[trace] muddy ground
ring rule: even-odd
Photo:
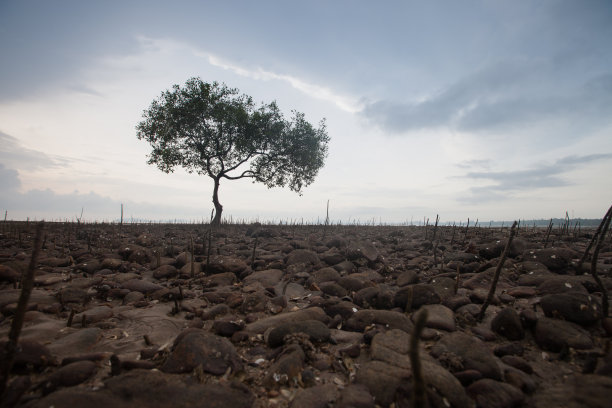
[[[227,407],[411,407],[413,369],[408,353],[416,315],[427,312],[427,320],[418,345],[427,402],[431,407],[584,407],[608,407],[612,389],[612,355],[610,351],[612,319],[602,317],[602,291],[589,274],[590,260],[579,271],[577,264],[595,230],[554,228],[549,236],[546,228],[520,227],[505,261],[494,298],[481,322],[478,317],[509,234],[509,228],[439,227],[423,227],[357,226],[223,225],[209,234],[209,225],[151,224],[138,225],[46,223],[42,251],[36,267],[35,284],[3,406],[53,407],[196,406]],[[20,292],[19,282],[32,253],[34,223],[7,223],[0,225],[0,350],[4,348]],[[600,252],[596,268],[609,294],[612,287],[612,249],[609,235]]]

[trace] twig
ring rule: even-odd
[[[507,243],[505,247],[501,258],[499,262],[495,271],[494,277],[487,297],[483,304],[479,314],[476,319],[481,322],[488,306],[491,302],[493,298],[495,293],[496,287],[502,268],[507,256],[508,251],[510,247],[516,231],[517,222],[515,221],[512,225],[509,238]]]
[[[591,262],[591,274],[598,285],[602,293],[602,305],[603,317],[608,317],[609,308],[608,291],[607,291],[597,273],[597,261],[600,250],[605,239],[606,232],[608,231],[612,217],[609,215],[606,220],[605,224],[600,234],[596,245],[594,251]]]
[[[427,320],[427,312],[425,309],[419,313],[410,337],[410,347],[409,354],[412,370],[412,380],[411,407],[418,408],[423,408],[427,406],[425,383],[423,378],[421,362],[419,354],[419,340],[423,329]]]
[[[13,366],[14,358],[16,353],[19,336],[23,325],[28,302],[33,288],[35,269],[40,251],[41,247],[44,226],[44,222],[40,222],[37,226],[33,250],[29,266],[25,274],[22,279],[21,286],[22,287],[16,311],[14,316],[9,334],[9,338],[5,348],[5,359],[1,362],[0,379],[0,396],[4,394],[9,376]]]

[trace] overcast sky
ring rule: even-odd
[[[192,77],[227,83],[261,103],[275,101],[288,116],[293,109],[303,112],[312,124],[326,118],[331,141],[326,165],[302,196],[281,188],[270,189],[247,181],[225,181],[219,195],[227,218],[251,220],[323,220],[328,199],[331,219],[345,221],[415,222],[440,215],[442,221],[533,219],[565,216],[601,218],[612,202],[612,3],[608,1],[331,1],[34,1],[0,0],[0,210],[11,219],[67,219],[106,220],[118,219],[123,202],[126,218],[199,220],[210,217],[213,180],[179,171],[168,175],[145,163],[151,146],[135,137],[142,113],[161,92]]]

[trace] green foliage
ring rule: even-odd
[[[293,118],[286,120],[274,102],[256,107],[251,97],[239,94],[238,90],[216,82],[206,83],[199,78],[190,78],[183,87],[176,85],[161,94],[143,114],[143,119],[137,126],[137,138],[146,140],[153,147],[148,161],[167,173],[172,172],[176,166],[181,166],[191,173],[206,174],[216,182],[213,200],[218,211],[222,208],[216,199],[219,182],[222,178],[230,180],[250,178],[269,187],[286,186],[301,194],[302,189],[313,182],[327,155],[327,145],[329,141],[324,120],[316,128],[306,121],[303,113],[293,111]]]

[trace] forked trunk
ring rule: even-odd
[[[223,208],[223,207],[220,203],[218,197],[218,193],[220,182],[220,178],[214,178],[213,202],[215,208],[215,212],[214,217],[212,221],[212,225],[216,226],[220,225]]]

